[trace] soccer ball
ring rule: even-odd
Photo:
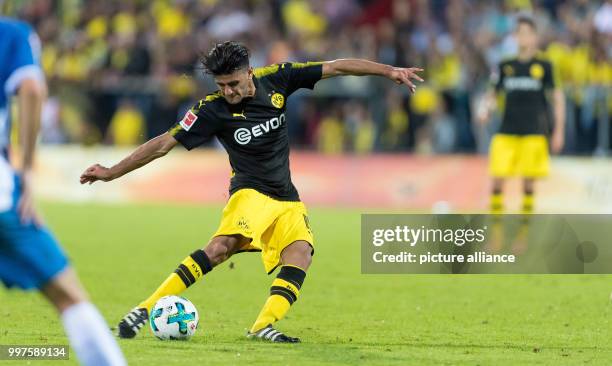
[[[166,296],[159,299],[152,309],[150,316],[150,325],[154,335],[161,340],[186,340],[190,338],[194,335],[199,321],[198,313],[194,305],[188,300],[182,297],[176,296]]]

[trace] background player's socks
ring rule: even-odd
[[[86,302],[82,302],[71,306],[62,312],[61,319],[69,339],[70,343],[82,365],[127,365],[124,357],[104,320],[98,311],[91,303]]]
[[[204,251],[200,249],[195,251],[181,262],[178,267],[158,288],[151,296],[137,306],[137,308],[145,308],[148,312],[161,297],[169,295],[178,295],[198,280],[205,274],[211,271],[213,267],[208,257]]]
[[[281,266],[280,272],[277,277],[273,282],[270,291],[270,295],[268,298],[250,331],[251,333],[255,333],[264,328],[283,318],[291,306],[297,299],[299,295],[299,291],[304,281],[306,275],[305,271],[298,267],[289,265]]]
[[[533,192],[524,192],[523,198],[522,201],[522,213],[525,214],[529,214],[533,213],[534,203],[534,197]]]
[[[491,214],[497,215],[503,213],[503,193],[500,192],[498,193],[495,192],[491,194],[490,201],[490,208]]]

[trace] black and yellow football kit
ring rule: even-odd
[[[528,178],[536,178],[548,175],[549,169],[549,157],[547,137],[552,129],[552,119],[546,95],[547,91],[555,88],[556,82],[551,63],[538,58],[534,58],[528,61],[521,61],[513,59],[500,63],[499,68],[499,77],[496,84],[496,90],[504,94],[504,110],[502,124],[499,131],[493,138],[490,149],[490,172],[492,176],[503,178],[517,175]]]
[[[291,180],[289,168],[289,147],[286,115],[286,99],[299,88],[313,88],[316,82],[321,79],[322,65],[315,63],[285,63],[254,69],[253,81],[256,89],[254,97],[245,98],[240,104],[228,104],[219,92],[207,96],[195,104],[182,121],[178,122],[169,132],[184,146],[190,150],[216,136],[227,151],[234,174],[231,180],[230,189],[231,195],[242,188],[250,188],[280,201],[299,201],[299,195]]]
[[[299,198],[298,192],[291,181],[289,166],[289,150],[287,122],[285,115],[287,98],[299,88],[313,88],[316,82],[322,78],[322,63],[283,63],[254,70],[255,95],[235,105],[228,104],[220,93],[211,94],[197,103],[169,132],[177,141],[190,150],[216,136],[228,153],[233,172],[230,185],[230,198],[224,210],[220,225],[213,237],[239,234],[252,240],[239,251],[261,251],[265,269],[269,274],[279,265],[282,251],[295,241],[306,241],[313,248],[314,242],[308,220],[306,208]],[[284,263],[272,284],[269,296],[252,327],[250,334],[275,341],[298,341],[270,328],[272,324],[283,317],[297,299],[306,274],[305,269]],[[142,314],[147,314],[158,299],[164,296],[179,294],[214,268],[204,250],[198,249],[182,261],[176,270],[154,292],[123,319],[119,326],[121,337],[132,338],[143,325]]]
[[[265,269],[270,274],[279,263],[281,251],[294,241],[304,240],[313,245],[313,237],[308,223],[307,212],[291,180],[289,162],[288,122],[285,115],[287,98],[299,88],[313,88],[322,75],[322,63],[284,63],[254,69],[253,82],[256,88],[254,97],[245,98],[240,104],[228,104],[219,92],[208,95],[197,103],[169,132],[177,141],[190,150],[216,136],[227,151],[233,172],[230,184],[230,199],[223,211],[223,217],[217,232],[212,236],[239,234],[252,240],[250,244],[241,250],[261,250]]]

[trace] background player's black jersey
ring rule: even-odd
[[[277,199],[291,201],[299,201],[299,195],[291,180],[289,166],[289,150],[287,122],[285,115],[287,97],[300,88],[313,88],[315,84],[322,76],[322,63],[283,63],[255,69],[253,79],[256,89],[255,96],[244,99],[241,103],[234,105],[228,104],[219,92],[211,94],[197,103],[169,132],[186,148],[190,150],[206,142],[213,136],[217,137],[228,153],[233,172],[230,187],[230,194],[242,188],[251,188]]]
[[[521,135],[534,134],[542,134],[547,135],[551,132],[552,126],[551,114],[546,97],[546,91],[555,88],[555,81],[551,64],[538,58],[534,58],[529,61],[522,62],[517,59],[512,59],[499,64],[499,76],[496,86],[496,90],[505,92],[505,108],[500,133]]]

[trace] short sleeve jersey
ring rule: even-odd
[[[228,103],[219,92],[210,94],[195,104],[186,114],[183,119],[174,125],[168,132],[189,151],[216,136],[227,152],[233,172],[230,184],[230,195],[241,188],[251,188],[276,199],[287,201],[299,201],[299,195],[291,180],[289,165],[289,148],[287,122],[285,114],[287,98],[299,88],[314,88],[315,83],[322,78],[322,63],[283,63],[255,69],[253,80],[256,89],[254,97],[245,98],[241,103],[233,105]]]
[[[552,119],[546,96],[546,91],[555,88],[557,84],[556,79],[553,75],[552,64],[537,57],[525,62],[521,61],[515,58],[500,63],[498,67],[498,76],[495,87],[498,92],[504,92],[505,98],[505,108],[500,133],[521,135],[534,134],[548,135],[552,128]]]
[[[0,17],[0,85],[2,89],[0,93],[0,213],[9,209],[13,206],[15,197],[13,169],[9,163],[9,148],[11,132],[10,106],[11,98],[17,91],[24,80],[33,78],[44,83],[44,76],[39,64],[38,57],[40,53],[40,42],[36,34],[30,26],[22,21]]]
[[[0,151],[2,155],[6,156],[7,154],[11,131],[11,125],[9,109],[10,99],[20,86],[24,79],[33,78],[44,82],[44,76],[39,64],[40,46],[39,39],[34,31],[28,24],[21,21],[8,18],[0,17],[0,58],[2,61],[0,64],[0,83],[2,87],[0,94]]]

